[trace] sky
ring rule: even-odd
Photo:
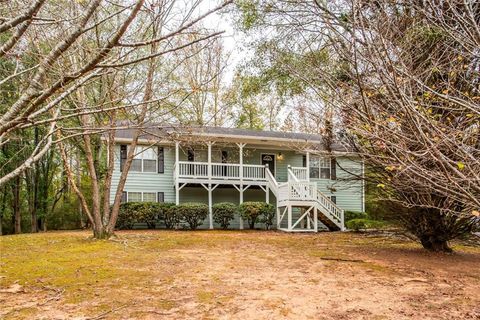
[[[248,57],[249,51],[245,46],[246,37],[242,33],[235,30],[233,18],[230,13],[223,13],[217,12],[212,14],[203,20],[203,25],[208,28],[218,31],[226,31],[222,36],[224,47],[226,52],[230,53],[227,70],[224,75],[225,82],[230,82],[232,80],[237,66]],[[204,0],[198,9],[202,12],[206,12],[218,6],[221,1],[215,0]]]

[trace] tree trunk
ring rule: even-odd
[[[14,184],[12,187],[13,198],[12,201],[12,205],[14,220],[14,233],[16,234],[20,234],[21,232],[21,224],[20,203],[20,176],[16,176]]]
[[[37,216],[37,209],[39,205],[38,193],[39,189],[39,182],[40,174],[39,167],[39,163],[38,161],[34,163],[33,181],[32,180],[33,186],[33,204],[31,208],[31,232],[34,233],[38,232],[37,225],[38,225]],[[38,127],[35,127],[34,132],[34,146],[38,145],[39,141],[39,136]]]
[[[447,241],[436,238],[432,236],[425,236],[420,239],[422,246],[426,249],[433,252],[444,252],[448,253],[452,252],[452,250],[449,246]]]
[[[109,232],[105,226],[93,224],[93,235],[95,239],[109,239],[113,234],[113,232]]]

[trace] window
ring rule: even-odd
[[[131,164],[130,171],[135,172],[157,172],[157,154],[155,148],[149,147],[137,146],[135,150],[135,154]]]
[[[156,193],[148,192],[144,192],[143,195],[143,202],[156,202],[157,198],[156,200],[157,196],[156,198]]]
[[[128,202],[141,202],[142,200],[142,193],[140,192],[128,192]]]
[[[337,202],[337,197],[335,196],[331,196],[329,197],[332,202],[336,204]]]
[[[155,150],[152,148],[143,147],[142,158],[143,156],[143,172],[157,172],[157,156]]]
[[[327,157],[320,157],[312,156],[309,161],[310,173],[310,178],[315,179],[335,179],[334,174],[335,176],[335,168],[336,164],[335,160]]]
[[[310,173],[310,178],[317,179],[319,178],[319,159],[318,157],[314,157],[312,156],[309,161]]]
[[[319,160],[320,178],[321,179],[330,179],[331,177],[331,172],[330,159],[328,158],[320,158]]]
[[[127,192],[129,193],[125,192],[122,195],[122,202],[126,202],[127,198],[128,198],[128,202],[162,202],[164,201],[164,197],[163,192]],[[127,196],[128,193],[128,197]]]

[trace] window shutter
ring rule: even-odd
[[[162,203],[164,202],[164,192],[158,192],[157,195],[157,202]]]
[[[335,180],[337,179],[336,174],[336,160],[335,158],[331,158],[331,180]]]
[[[120,171],[123,171],[124,164],[127,158],[127,145],[121,145],[120,148]]]
[[[158,147],[157,153],[158,163],[158,173],[164,173],[164,148],[162,147]]]
[[[124,191],[122,193],[121,203],[126,203],[127,201],[127,193],[128,192]]]
[[[306,166],[307,168],[307,159],[306,155],[303,155],[302,161],[304,169]]]

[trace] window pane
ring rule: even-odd
[[[156,202],[156,193],[152,193],[144,192],[143,195],[143,202]]]
[[[330,179],[330,168],[320,168],[320,178],[323,179]]]
[[[155,153],[154,147],[144,147],[143,155],[143,159],[147,159],[154,160],[157,158],[156,151]]]
[[[128,192],[128,202],[141,202],[142,198],[142,196],[141,192]]]
[[[156,160],[148,160],[144,159],[143,162],[143,171],[146,172],[157,172],[156,164]]]
[[[310,174],[310,178],[317,179],[319,178],[319,158],[314,156],[311,156],[309,160]]]
[[[142,170],[142,160],[140,159],[134,159],[132,162],[131,166],[130,171],[139,172],[143,171]]]
[[[141,146],[137,146],[135,149],[134,159],[142,159],[142,154],[143,148]]]
[[[326,158],[322,158],[321,157],[319,166],[322,168],[330,168],[331,166],[331,159],[327,157]]]

